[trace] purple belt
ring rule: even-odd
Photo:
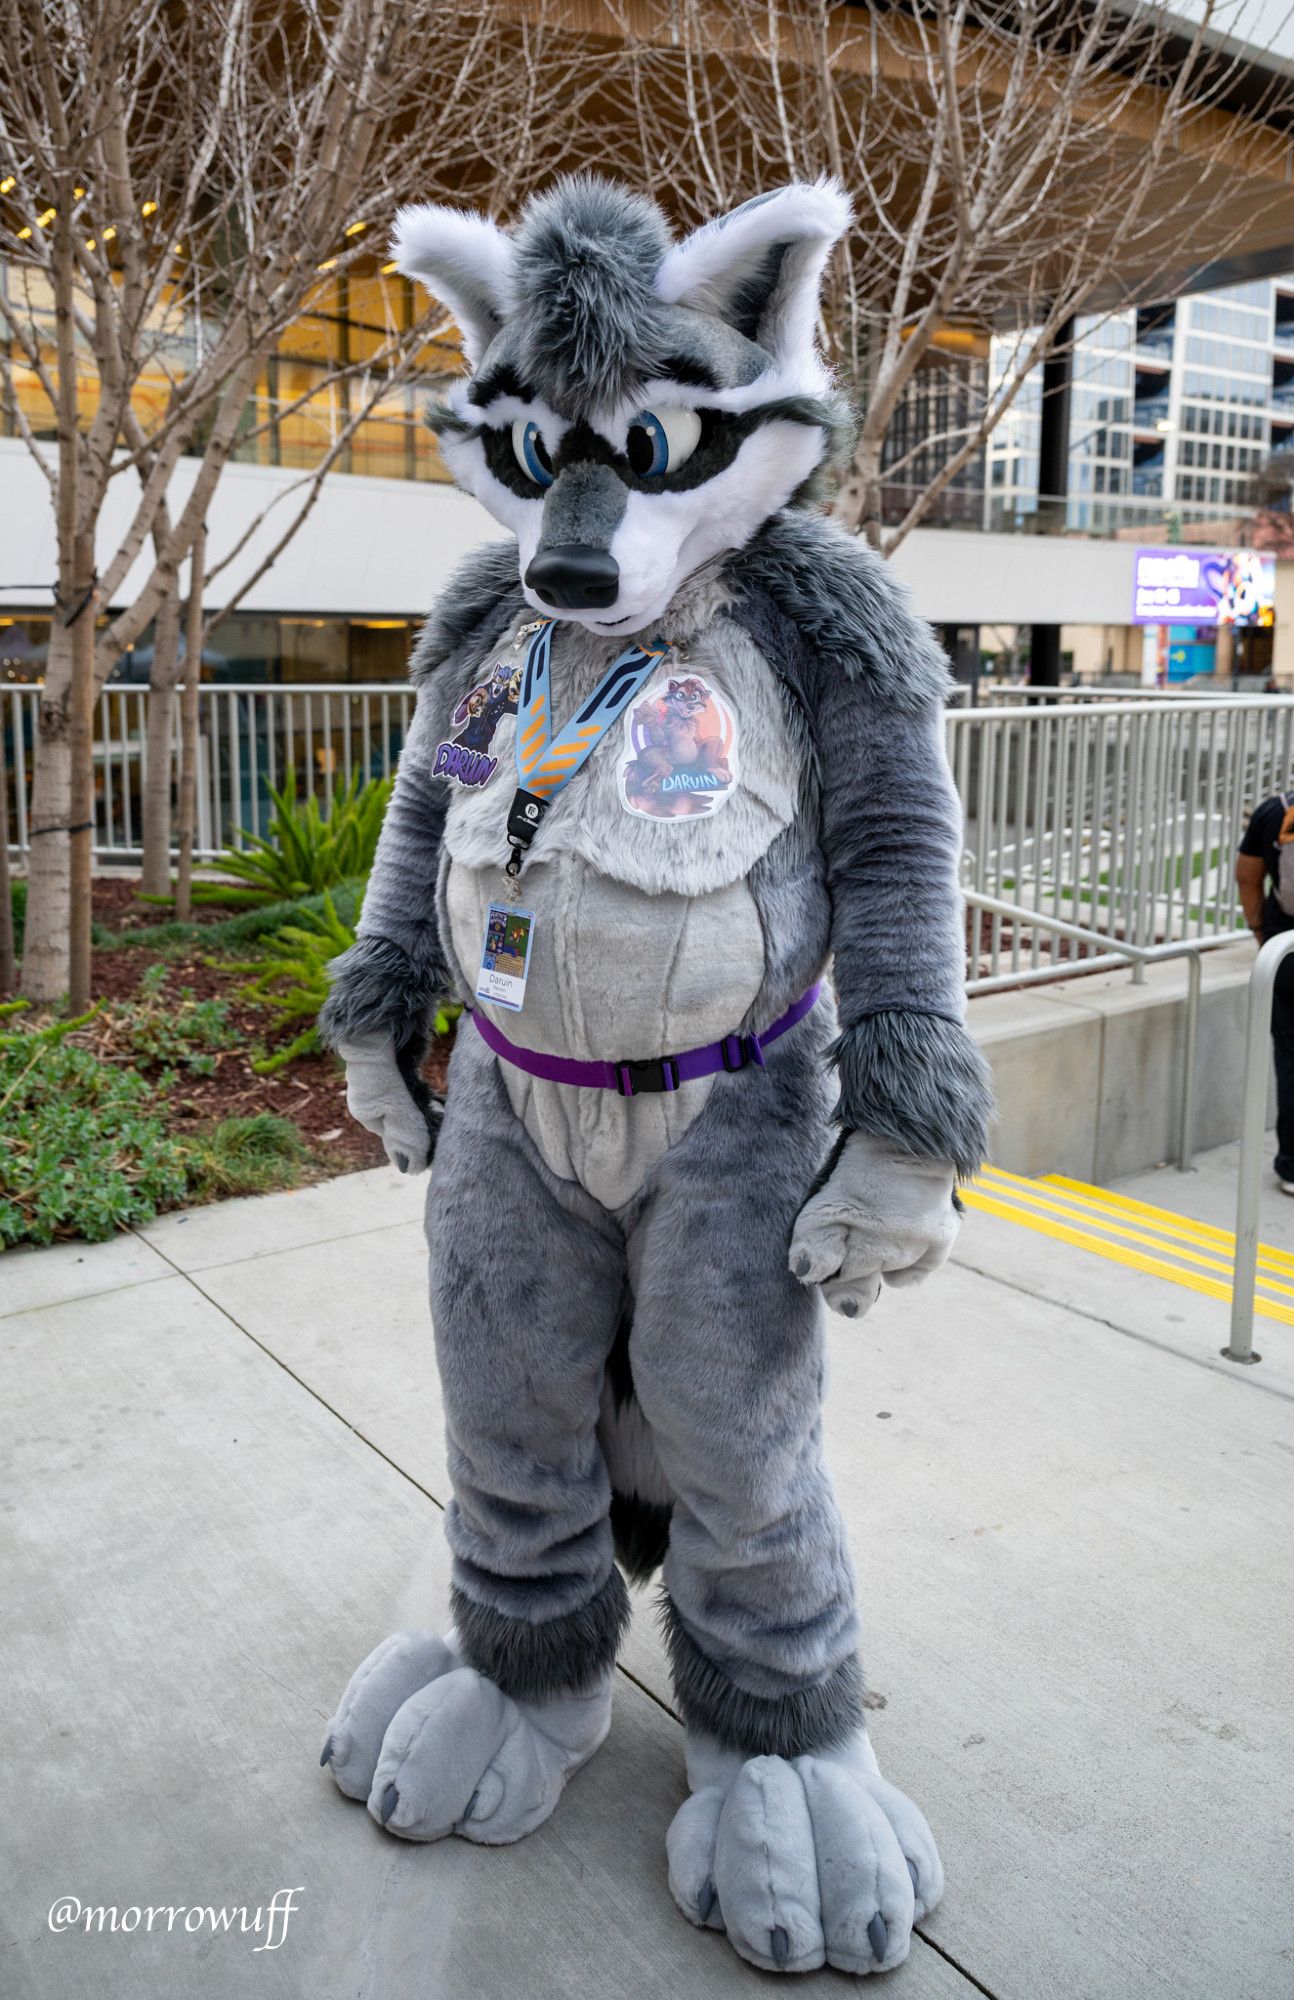
[[[764,1067],[763,1049],[792,1028],[812,1010],[822,990],[819,981],[762,1034],[731,1034],[711,1044],[662,1058],[622,1062],[577,1060],[518,1048],[482,1013],[473,1009],[472,1018],[480,1035],[493,1052],[526,1073],[547,1081],[577,1086],[615,1089],[623,1096],[674,1091],[684,1082],[726,1071],[733,1074],[752,1064]]]

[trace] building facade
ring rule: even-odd
[[[1252,508],[1258,474],[1294,440],[1294,277],[1291,273],[1077,324],[1074,347],[1066,524],[1071,530],[1186,541],[1215,539],[1221,522],[1241,520]],[[1038,494],[1041,370],[1033,374],[989,443],[985,523],[990,528],[1026,527],[1052,496]],[[995,341],[990,365],[1000,376],[1009,354],[1005,342]]]

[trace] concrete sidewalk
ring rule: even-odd
[[[383,1170],[314,1189],[165,1218],[139,1238],[5,1256],[0,1265],[7,1492],[0,1555],[6,1642],[3,1992],[29,2000],[239,2000],[248,1992],[313,2000],[656,2000],[769,1993],[773,1984],[675,1911],[665,1883],[664,1833],[683,1792],[681,1738],[648,1599],[623,1656],[613,1734],[543,1829],[515,1848],[409,1847],[388,1838],[317,1769],[321,1729],[358,1658],[397,1625],[440,1621],[448,1572],[439,1516],[448,1492],[425,1297],[419,1188]],[[885,1771],[922,1803],[940,1840],[950,1888],[902,1969],[873,1988],[887,2000],[1285,2000],[1294,1988],[1289,1860],[1294,1778],[1289,1551],[1294,1542],[1294,1329],[1263,1326],[1264,1366],[1243,1372],[1218,1361],[1227,1308],[1165,1286],[1163,1300],[1117,1290],[1119,1273],[972,1214],[953,1266],[920,1292],[890,1293],[862,1325],[833,1320],[829,1445],[860,1575],[875,1740]],[[255,1909],[282,1888],[299,1891],[286,1941],[258,1955],[239,1930],[50,1931],[51,1904]],[[1190,1192],[1216,1222],[1225,1214],[1225,1163],[1208,1161]],[[851,1982],[825,1972],[795,1982],[797,1996],[842,1994]],[[1264,1233],[1287,1242],[1294,1203]],[[1147,1198],[1174,1206],[1161,1176]]]

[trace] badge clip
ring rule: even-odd
[[[525,855],[535,838],[543,818],[549,808],[550,801],[519,787],[511,803],[506,826],[507,839],[512,852],[503,872],[514,881],[521,871]]]

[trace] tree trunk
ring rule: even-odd
[[[143,852],[141,890],[145,895],[166,896],[171,887],[171,818],[174,707],[179,665],[178,642],[180,611],[178,592],[173,589],[163,599],[155,618],[153,658],[148,696],[143,817]]]
[[[9,821],[7,741],[3,698],[0,698],[0,998],[8,998],[14,991],[16,976],[12,895],[9,862]]]
[[[71,770],[69,788],[69,948],[67,989],[70,1012],[78,1015],[89,1005],[91,986],[92,883],[94,794],[93,731],[97,685],[95,675],[95,593],[92,536],[87,546],[84,534],[78,537],[78,577],[71,628],[71,659],[72,679],[70,705]]]
[[[176,884],[176,915],[183,921],[190,920],[192,904],[192,871],[197,829],[197,773],[203,616],[203,589],[205,565],[205,526],[197,528],[190,558],[190,591],[186,609],[185,666],[181,714],[181,751],[178,796],[178,860]]]
[[[832,509],[833,516],[851,533],[863,533],[871,546],[879,550],[882,545],[882,497],[880,447],[861,437],[856,446],[847,472],[841,482]]]
[[[70,896],[69,842],[72,766],[70,703],[72,668],[72,633],[55,618],[51,622],[48,658],[33,747],[31,831],[21,990],[36,1005],[54,1005],[68,989]]]

